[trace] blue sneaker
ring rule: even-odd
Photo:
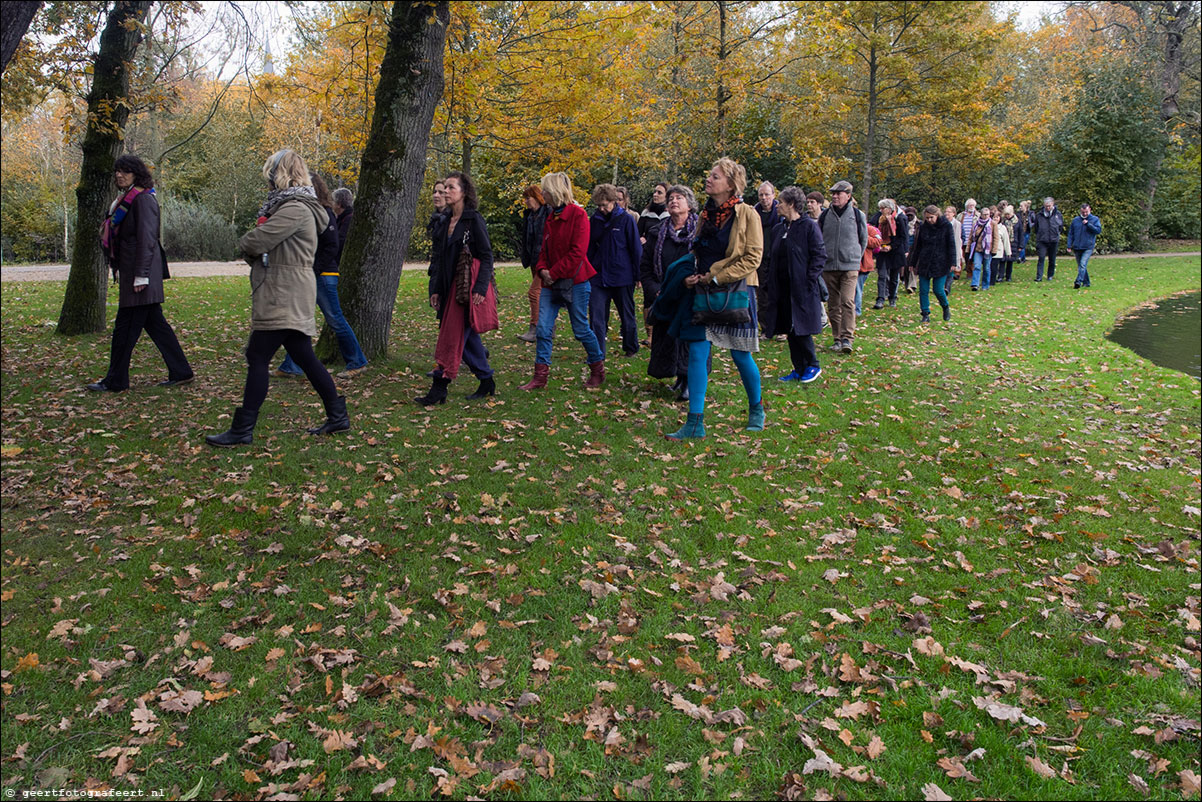
[[[799,381],[804,381],[803,374],[800,374],[795,370],[784,376],[780,376],[778,380],[782,382]]]
[[[807,383],[812,382],[818,378],[821,374],[821,368],[817,366],[811,366],[806,368],[804,372],[801,374],[800,381],[803,383]]]

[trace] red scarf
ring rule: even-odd
[[[733,194],[729,199],[719,206],[708,202],[700,214],[701,220],[711,225],[716,229],[720,231],[728,220],[734,213],[734,209],[737,204],[742,202],[742,197]]]

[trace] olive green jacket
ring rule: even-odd
[[[251,331],[295,330],[315,337],[318,332],[315,324],[316,282],[313,266],[319,230],[328,225],[328,214],[315,198],[294,196],[282,204],[263,222],[240,239],[239,246],[245,259],[251,266],[252,308]],[[265,267],[262,256],[265,252],[268,259]]]

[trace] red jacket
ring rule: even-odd
[[[585,209],[575,204],[569,204],[558,214],[552,212],[545,224],[543,245],[537,262],[533,269],[535,278],[542,269],[548,269],[553,280],[571,277],[577,285],[596,275],[596,271],[586,257],[590,239],[590,224]]]

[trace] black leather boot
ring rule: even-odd
[[[326,411],[327,419],[325,423],[319,426],[308,429],[308,433],[315,435],[321,435],[344,431],[350,429],[345,396],[338,396]]]
[[[257,421],[258,411],[251,411],[240,407],[235,410],[229,431],[216,435],[208,435],[205,439],[209,445],[217,447],[230,447],[241,444],[250,444],[253,440],[253,430]]]
[[[416,403],[426,407],[433,405],[446,403],[450,380],[441,376],[435,376],[431,388],[425,396],[415,398]]]
[[[480,380],[479,386],[475,392],[467,396],[467,400],[479,400],[491,396],[495,396],[496,387],[494,378],[488,377]]]

